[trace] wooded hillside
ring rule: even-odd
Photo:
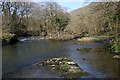
[[[102,35],[107,33],[108,34],[115,34],[119,32],[120,32],[120,2],[94,2],[85,7],[74,10],[70,12],[70,19],[71,19],[70,23],[67,28],[67,30],[71,31],[75,33],[84,33],[88,35]]]

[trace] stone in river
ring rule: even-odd
[[[83,76],[88,75],[88,73],[81,69],[78,65],[78,64],[71,60],[67,58],[51,58],[53,59],[48,59],[40,64],[42,64],[42,66],[48,67],[48,69],[56,74],[65,78],[75,78],[78,77],[76,78]]]

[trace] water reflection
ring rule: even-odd
[[[32,40],[27,41],[23,41],[16,43],[18,44],[12,45],[3,46],[3,53],[2,51],[3,57],[3,74],[5,74],[11,72],[22,70],[22,68],[27,67],[34,63],[39,61],[40,62],[49,58],[60,57],[66,57],[71,59],[75,61],[82,69],[91,74],[92,75],[86,77],[96,77],[100,78],[109,77],[117,77],[118,73],[118,62],[113,59],[111,54],[105,49],[104,48],[104,44],[99,42],[87,43],[82,43],[75,41],[61,41],[37,40]],[[77,51],[76,49],[81,47],[81,48],[86,47],[92,48],[93,49],[89,52],[85,52]],[[43,74],[41,73],[39,72],[39,74]]]

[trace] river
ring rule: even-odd
[[[31,78],[29,77],[36,78],[43,78],[48,77],[46,78],[59,77],[45,68],[41,67],[29,67],[32,65],[37,62],[41,62],[49,58],[61,57],[65,57],[70,59],[76,62],[82,69],[90,74],[89,76],[84,76],[81,78],[117,78],[118,76],[118,61],[114,59],[113,60],[113,55],[105,48],[105,44],[102,42],[79,42],[75,40],[67,41],[58,41],[42,40],[36,39],[25,38],[21,39],[18,43],[11,45],[7,45],[2,47],[2,59],[3,57],[2,64],[2,69],[3,77],[11,77],[9,76],[16,77],[24,77]],[[85,47],[92,48],[92,50],[88,52],[77,51],[76,49],[79,48],[83,48]]]

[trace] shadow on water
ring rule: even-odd
[[[89,75],[91,76],[83,76],[83,78],[89,77],[104,78],[114,78],[118,77],[118,62],[112,58],[112,54],[110,54],[110,52],[105,49],[104,44],[105,43],[99,42],[83,43],[75,41],[55,41],[43,40],[39,40],[35,39],[37,40],[31,40],[21,41],[16,44],[12,45],[3,46],[2,51],[2,55],[3,59],[2,64],[3,62],[2,68],[3,66],[3,77],[8,77],[10,73],[13,73],[9,76],[16,77],[31,77],[35,78],[40,77],[44,78],[46,77],[50,78],[53,77],[57,77],[59,76],[55,75],[47,70],[46,68],[40,67],[32,67],[31,65],[35,63],[36,62],[41,62],[49,58],[60,57],[66,57],[70,59],[75,61],[82,69],[91,74]],[[92,48],[89,52],[79,51],[75,50],[78,48],[83,48],[86,47]]]

